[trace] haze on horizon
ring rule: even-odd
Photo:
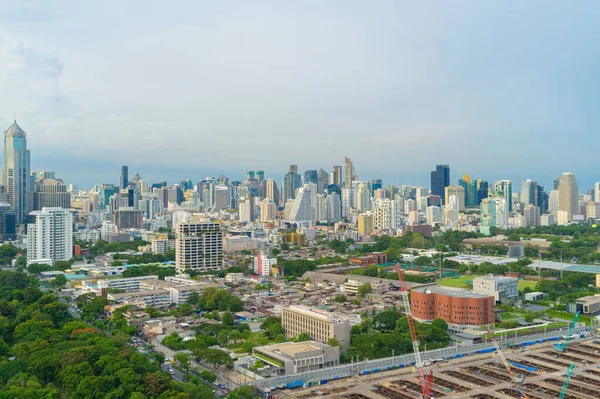
[[[600,47],[600,2],[528,2],[498,3],[463,1],[416,4],[412,2],[306,1],[301,2],[181,1],[174,4],[158,1],[101,2],[0,0],[0,130],[8,129],[15,115],[28,136],[33,170],[54,170],[68,182],[83,187],[102,182],[118,182],[119,165],[129,164],[131,173],[139,171],[145,180],[174,182],[183,178],[198,179],[221,172],[237,179],[248,169],[264,169],[266,176],[282,177],[290,164],[298,164],[301,171],[341,165],[345,155],[352,157],[360,179],[383,178],[385,184],[429,184],[429,173],[437,163],[449,163],[453,182],[465,173],[490,180],[512,179],[518,188],[521,180],[532,178],[551,190],[551,181],[565,171],[575,172],[582,193],[600,178],[592,166],[598,158]]]

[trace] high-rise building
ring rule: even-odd
[[[566,212],[568,221],[573,221],[573,215],[578,215],[581,213],[579,207],[579,195],[577,182],[574,173],[565,172],[562,175],[559,182],[559,209]]]
[[[494,196],[500,197],[505,199],[507,206],[507,212],[509,213],[513,211],[512,204],[512,182],[508,180],[503,180],[495,182],[494,187]]]
[[[256,218],[255,211],[256,203],[255,205],[256,197],[249,195],[246,198],[242,197],[239,202],[239,219],[241,223],[248,222],[254,222]]]
[[[27,232],[27,257],[28,261],[41,260],[49,260],[52,264],[58,260],[70,260],[73,256],[73,218],[70,210],[59,208],[44,208],[40,211],[34,211],[29,214],[33,222],[28,225]]]
[[[196,223],[179,224],[176,229],[176,269],[178,273],[184,273],[188,270],[196,270],[200,271],[217,270],[223,269],[224,265],[223,248],[223,237],[220,223],[210,222]]]
[[[10,204],[6,203],[0,203],[0,237],[3,242],[8,241],[12,241],[16,239],[16,215],[15,211],[11,209]]]
[[[351,158],[347,157],[345,157],[344,170],[344,186],[347,187],[352,187],[352,182],[356,180],[357,180],[357,176],[355,174],[355,169],[353,165]]]
[[[528,179],[521,183],[521,189],[519,197],[520,201],[521,207],[523,210],[527,204],[537,205],[538,203],[537,199],[538,191],[538,184],[530,179]]]
[[[16,215],[16,223],[20,224],[24,222],[26,216],[31,209],[32,184],[30,176],[30,152],[27,148],[27,143],[26,134],[17,123],[15,119],[13,124],[5,131],[4,142],[4,158],[3,181],[6,201],[10,204]]]
[[[555,189],[550,192],[548,200],[548,210],[550,213],[554,213],[560,210],[559,205],[559,199],[560,201],[559,193],[559,189]]]
[[[269,178],[266,183],[266,197],[271,198],[272,198],[276,206],[279,206],[280,195],[278,186],[273,178]]]
[[[342,185],[342,167],[340,166],[333,166],[333,168],[331,174],[330,184],[336,185],[339,187],[343,186]]]
[[[372,210],[371,190],[370,186],[368,182],[359,182],[358,187],[356,191],[356,207],[359,212],[364,212]]]
[[[491,198],[487,198],[482,201],[480,205],[481,215],[481,219],[480,232],[486,235],[490,235],[490,231],[492,227],[496,227],[496,203],[495,199]]]
[[[444,197],[446,199],[444,202],[445,205],[448,198],[453,195],[458,197],[459,201],[459,211],[464,211],[465,207],[465,190],[463,186],[456,186],[450,185],[445,188]]]
[[[359,214],[358,218],[357,227],[358,233],[362,235],[368,235],[372,234],[373,230],[373,224],[374,220],[373,213],[369,212],[367,213]]]
[[[311,183],[318,184],[318,171],[316,170],[306,170],[304,176],[304,184]]]
[[[342,217],[349,217],[351,211],[355,206],[355,193],[353,188],[343,188],[341,197],[342,203]]]
[[[67,187],[63,180],[52,177],[46,177],[35,182],[33,196],[33,210],[40,210],[45,207],[57,207],[67,209],[69,209],[71,205],[71,193],[67,191]]]
[[[112,214],[112,222],[120,229],[139,229],[141,226],[142,216],[142,212],[134,207],[124,206],[115,210]]]
[[[296,190],[301,187],[302,183],[301,180],[301,176],[297,172],[297,165],[290,165],[290,169],[286,175],[284,176],[282,188],[282,200],[284,204],[290,199],[295,199],[296,195]]]
[[[122,166],[121,168],[120,185],[120,189],[122,190],[128,187],[129,183],[128,178],[128,166]]]
[[[540,211],[539,207],[532,204],[529,204],[524,207],[523,213],[525,221],[525,227],[536,226],[540,226],[541,222]]]
[[[459,218],[459,199],[456,195],[451,195],[448,199],[448,204],[444,208],[444,218],[443,222],[448,228],[452,229],[457,227]]]
[[[373,228],[377,230],[384,231],[395,230],[401,226],[401,217],[402,211],[399,202],[391,199],[378,199],[374,201],[373,220]]]
[[[337,192],[333,192],[326,196],[326,208],[327,206],[326,214],[328,224],[340,222],[342,213],[342,202],[340,196]]]
[[[290,209],[288,217],[288,221],[298,225],[298,227],[310,227],[313,223],[313,206],[312,202],[313,200],[312,195],[314,190],[312,189],[310,184],[307,184],[300,188],[299,188],[296,196]]]
[[[277,263],[277,258],[272,258],[264,254],[260,254],[255,256],[253,265],[254,273],[260,276],[269,277],[272,273],[272,269]]]
[[[442,213],[440,207],[436,206],[430,206],[426,208],[426,216],[427,224],[432,226],[443,223],[442,222]]]
[[[317,184],[317,193],[319,194],[323,194],[326,187],[327,188],[329,184],[329,176],[328,174],[325,170],[321,169],[318,171]]]
[[[593,201],[598,202],[600,202],[600,182],[595,182],[597,183],[594,183],[593,197]]]
[[[261,201],[260,206],[260,222],[269,222],[275,220],[277,208],[274,201],[272,197],[267,197]]]
[[[436,170],[431,172],[431,194],[437,195],[441,197],[445,206],[447,200],[445,190],[446,187],[450,185],[450,169],[449,165],[436,165]]]

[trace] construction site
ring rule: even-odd
[[[265,397],[273,399],[291,398],[304,399],[319,397],[330,399],[426,399],[433,398],[480,399],[595,399],[600,397],[600,341],[590,334],[589,330],[576,327],[579,311],[575,316],[568,330],[558,334],[540,336],[530,340],[497,342],[494,334],[488,329],[490,344],[474,345],[462,351],[440,351],[433,357],[431,352],[421,354],[410,309],[408,294],[402,269],[398,268],[406,312],[413,345],[413,354],[385,360],[389,363],[371,363],[375,366],[354,364],[349,368],[335,370],[349,373],[323,379],[324,373],[319,376],[303,376],[304,380],[289,382],[272,390],[267,388]]]
[[[573,399],[597,399],[600,394],[600,341],[593,339],[584,339],[570,343],[566,352],[558,351],[552,341],[523,349],[518,348],[505,351],[504,355],[512,372],[508,371],[497,352],[476,355],[440,362],[424,368],[428,374],[431,369],[432,374],[429,397],[443,398],[470,399],[554,399],[558,398]],[[332,399],[421,399],[423,394],[416,365],[406,368],[351,377],[329,382],[326,386],[310,387],[298,391],[292,390],[283,390],[276,395],[277,398],[290,398],[307,399],[317,397]]]

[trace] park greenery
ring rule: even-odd
[[[54,399],[65,397],[79,399],[112,398],[157,399],[214,398],[213,392],[203,386],[173,381],[168,374],[160,371],[158,362],[150,359],[127,344],[129,336],[115,329],[110,337],[85,321],[73,319],[66,304],[62,303],[54,293],[45,293],[36,287],[37,282],[21,272],[1,271],[0,276],[0,357],[0,398],[23,399],[33,398]],[[80,299],[84,307],[95,300],[91,298]],[[94,309],[87,309],[90,313],[94,313]]]

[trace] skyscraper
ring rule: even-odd
[[[445,196],[445,188],[450,185],[450,169],[449,165],[436,165],[436,170],[431,172],[431,194],[441,196],[445,206],[447,199]]]
[[[16,213],[16,223],[21,224],[31,209],[31,194],[30,161],[30,152],[27,148],[27,143],[26,134],[17,123],[15,119],[13,124],[5,131],[4,142],[4,158],[3,183],[5,187],[6,199]]]
[[[304,176],[304,184],[311,183],[318,184],[318,174],[317,170],[306,170]]]
[[[178,273],[184,273],[189,270],[205,271],[210,270],[219,270],[224,267],[223,246],[223,234],[221,230],[221,223],[206,222],[204,223],[184,223],[177,225],[176,232],[176,269]]]
[[[279,207],[280,200],[280,196],[279,189],[274,179],[273,178],[269,178],[266,183],[266,197],[271,198],[272,198],[277,208],[278,205]]]
[[[333,166],[333,168],[331,174],[330,184],[335,185],[341,187],[342,183],[342,167],[340,166]]]
[[[294,199],[296,194],[296,190],[301,187],[301,176],[297,172],[297,165],[290,165],[290,169],[283,179],[282,195],[283,205],[290,199]]]
[[[539,202],[538,197],[539,190],[538,189],[538,183],[531,180],[532,179],[528,179],[521,183],[521,189],[519,197],[519,201],[523,210],[524,210],[525,206],[531,204],[537,206]]]
[[[580,213],[578,202],[579,197],[577,181],[573,173],[566,172],[562,174],[559,183],[559,210],[566,212],[568,221],[573,221],[573,215],[581,214]]]
[[[325,170],[321,169],[318,172],[317,192],[320,194],[324,193],[325,188],[327,188],[329,184],[329,176],[328,174]]]
[[[347,157],[345,157],[344,170],[344,186],[347,187],[352,187],[352,181],[356,180],[355,170],[351,158]]]
[[[45,207],[58,207],[67,209],[70,208],[71,197],[71,193],[67,191],[66,185],[63,180],[52,177],[43,178],[35,182],[33,196],[33,210],[40,210]]]
[[[121,168],[120,187],[121,190],[127,188],[128,184],[129,184],[128,177],[128,166],[122,166]]]
[[[505,199],[507,208],[506,210],[507,214],[513,211],[512,202],[512,182],[508,180],[502,180],[494,183],[494,195]]]

